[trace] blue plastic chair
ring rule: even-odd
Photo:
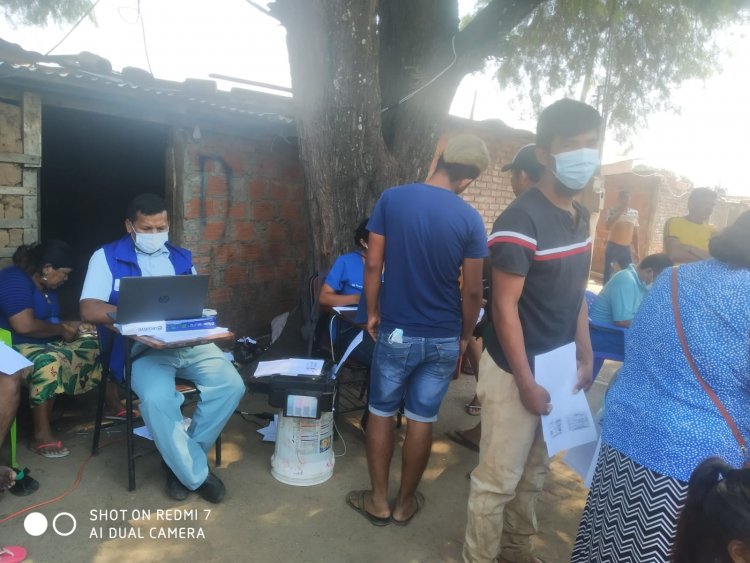
[[[624,355],[617,354],[609,351],[593,350],[594,363],[593,364],[593,378],[596,378],[605,360],[624,362]],[[624,339],[628,332],[627,328],[611,324],[593,321],[589,315],[589,328],[590,332],[593,330],[621,334]],[[587,290],[585,296],[589,311],[590,311],[597,296],[594,292]]]

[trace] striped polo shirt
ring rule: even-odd
[[[589,227],[589,214],[586,208],[574,201],[576,216],[556,206],[537,188],[532,188],[515,200],[496,220],[488,240],[492,267],[506,272],[526,277],[519,303],[519,312],[529,364],[533,371],[534,357],[575,340],[577,319],[588,278],[592,245]],[[486,335],[487,350],[499,367],[507,371],[511,368],[490,324],[490,334]]]

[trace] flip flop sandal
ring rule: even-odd
[[[30,470],[26,467],[18,473],[16,481],[13,486],[8,489],[9,492],[15,496],[26,496],[36,492],[39,488],[39,482],[30,476]]]
[[[416,506],[415,511],[407,519],[403,520],[398,520],[392,517],[390,518],[394,524],[398,526],[404,526],[408,525],[413,518],[420,512],[424,505],[426,501],[424,496],[420,491],[416,491],[414,495]]]
[[[58,441],[43,444],[39,444],[31,446],[30,449],[34,452],[46,458],[60,458],[68,456],[70,453],[69,449],[63,447],[62,443],[59,439]],[[55,452],[45,451],[50,448],[55,448],[61,451]]]
[[[481,405],[477,405],[470,403],[466,403],[465,406],[466,413],[472,416],[480,416],[481,414]]]
[[[4,547],[0,546],[0,563],[18,563],[25,560],[27,555],[27,550],[20,546],[6,546]]]
[[[391,517],[379,517],[372,514],[367,511],[365,505],[365,496],[368,491],[364,490],[360,490],[358,491],[351,491],[347,494],[346,501],[347,505],[359,513],[364,517],[372,524],[379,527],[386,526],[392,523]],[[354,499],[356,498],[357,504],[355,504]]]
[[[104,419],[122,421],[126,420],[127,412],[129,412],[125,409],[122,409],[114,414],[109,415],[105,415]],[[134,419],[140,418],[140,413],[134,409],[133,414]]]

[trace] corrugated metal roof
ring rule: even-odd
[[[103,100],[113,100],[112,96],[127,98],[130,102],[163,103],[167,113],[186,113],[191,110],[260,119],[287,125],[293,123],[291,98],[235,87],[229,92],[218,90],[216,81],[189,79],[184,82],[160,80],[139,69],[124,69],[122,73],[115,72],[103,74],[72,66],[38,62],[26,64],[19,64],[0,61],[0,83],[36,86],[69,94],[82,93],[99,97]]]

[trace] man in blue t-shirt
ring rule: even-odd
[[[457,364],[474,329],[482,298],[482,263],[487,253],[485,229],[481,216],[459,196],[489,165],[489,156],[485,145],[478,137],[459,135],[449,140],[433,174],[423,183],[395,187],[384,192],[372,213],[368,227],[370,234],[365,270],[365,295],[368,306],[368,331],[376,342],[371,375],[368,424],[366,432],[367,454],[372,491],[350,491],[346,501],[375,525],[406,524],[422,508],[425,499],[417,490],[431,450],[432,426]],[[393,419],[403,400],[409,421],[403,449],[401,485],[392,511],[388,500],[388,480],[394,441]],[[464,283],[458,288],[461,269]],[[381,292],[381,274],[384,270],[384,279]]]

